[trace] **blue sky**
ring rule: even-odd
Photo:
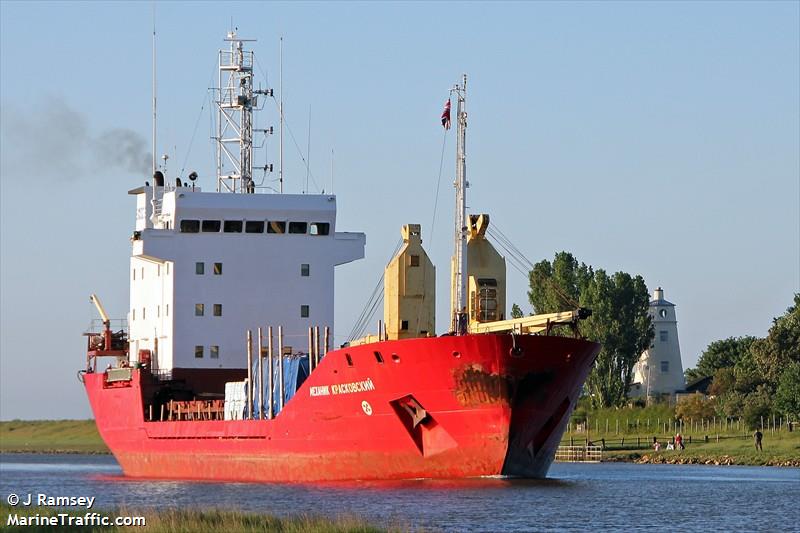
[[[278,87],[278,36],[284,36],[284,92],[288,125],[304,153],[311,110],[311,192],[331,186],[331,150],[334,154],[333,189],[339,201],[338,229],[367,232],[367,258],[337,271],[337,335],[347,335],[393,249],[402,223],[423,223],[423,242],[437,267],[438,330],[446,325],[455,135],[448,134],[435,229],[430,230],[443,136],[438,118],[449,88],[464,71],[469,75],[468,174],[470,211],[491,213],[493,221],[534,263],[564,249],[596,267],[642,274],[651,290],[660,284],[676,307],[684,366],[692,366],[709,342],[732,335],[765,335],[774,317],[782,314],[800,287],[800,6],[797,2],[621,3],[214,3],[157,3],[159,111],[158,152],[170,154],[168,173],[198,171],[202,187],[213,189],[213,148],[209,140],[207,88],[213,84],[216,53],[232,20],[242,36],[254,38],[264,86]],[[80,335],[94,314],[87,295],[97,291],[112,316],[123,316],[128,306],[127,266],[135,206],[126,191],[144,181],[139,155],[150,150],[152,3],[37,3],[4,1],[0,3],[0,293],[0,418],[87,418],[91,413],[74,373],[83,364],[84,340]],[[286,133],[286,191],[300,192],[307,174],[293,141]],[[510,268],[508,300],[528,309],[525,279]],[[134,158],[113,158],[101,147],[124,134]],[[261,127],[277,123],[274,108],[257,119]],[[276,163],[277,141],[269,140],[266,155]]]

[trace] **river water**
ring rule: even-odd
[[[0,495],[5,500],[11,492],[25,499],[28,493],[61,496],[96,496],[95,510],[107,510],[123,506],[130,509],[171,507],[222,508],[277,514],[313,513],[333,517],[342,514],[358,514],[377,524],[393,524],[405,529],[423,528],[427,531],[483,531],[487,532],[609,530],[748,531],[800,531],[800,468],[675,465],[642,465],[619,463],[583,464],[555,463],[546,480],[474,479],[470,480],[308,484],[304,485],[181,482],[126,479],[112,456],[0,454]]]

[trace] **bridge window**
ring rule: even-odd
[[[289,222],[289,234],[306,234],[308,227],[308,223],[304,222]]]
[[[203,275],[204,273],[204,262],[196,262],[196,266],[195,271],[196,271],[196,275]]]
[[[217,345],[211,345],[210,348],[210,358],[214,359],[218,359],[219,357],[219,346]]]
[[[309,277],[310,275],[310,264],[301,264],[301,276],[304,277]]]
[[[276,234],[282,234],[286,232],[286,221],[269,221],[267,228],[267,233]]]
[[[180,227],[180,231],[184,233],[198,233],[200,229],[200,220],[181,220]]]
[[[203,358],[204,354],[204,346],[200,345],[196,345],[195,348],[195,358]]]
[[[227,233],[241,233],[243,228],[243,222],[240,220],[224,220],[224,226],[223,231]]]
[[[329,235],[330,227],[330,223],[324,223],[319,222],[315,223],[310,223],[310,234],[315,235],[324,236]]]
[[[213,274],[216,275],[222,275],[222,263],[220,262],[215,262],[214,265],[213,270]]]
[[[264,221],[246,221],[245,226],[245,233],[263,233],[265,224]]]
[[[301,305],[301,317],[304,318],[308,318],[310,314],[310,306],[308,305]]]
[[[214,304],[213,307],[213,315],[218,317],[222,316],[222,304]]]
[[[198,304],[195,304],[195,316],[204,316],[204,304],[200,303],[196,303]]]
[[[220,220],[202,220],[202,232],[220,232],[221,224]]]

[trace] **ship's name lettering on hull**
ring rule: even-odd
[[[365,380],[340,384],[314,386],[309,388],[310,396],[323,396],[354,393],[371,391],[375,390],[374,384],[370,378]]]

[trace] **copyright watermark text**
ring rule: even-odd
[[[11,492],[6,498],[7,504],[13,508],[5,520],[5,526],[54,526],[79,527],[83,526],[98,527],[127,526],[146,526],[146,520],[145,516],[108,516],[98,512],[88,512],[95,505],[95,496],[54,496],[42,493],[30,493],[19,495]],[[82,508],[88,511],[81,514],[73,514],[64,510],[71,507]],[[36,512],[34,508],[45,508],[40,512]]]

